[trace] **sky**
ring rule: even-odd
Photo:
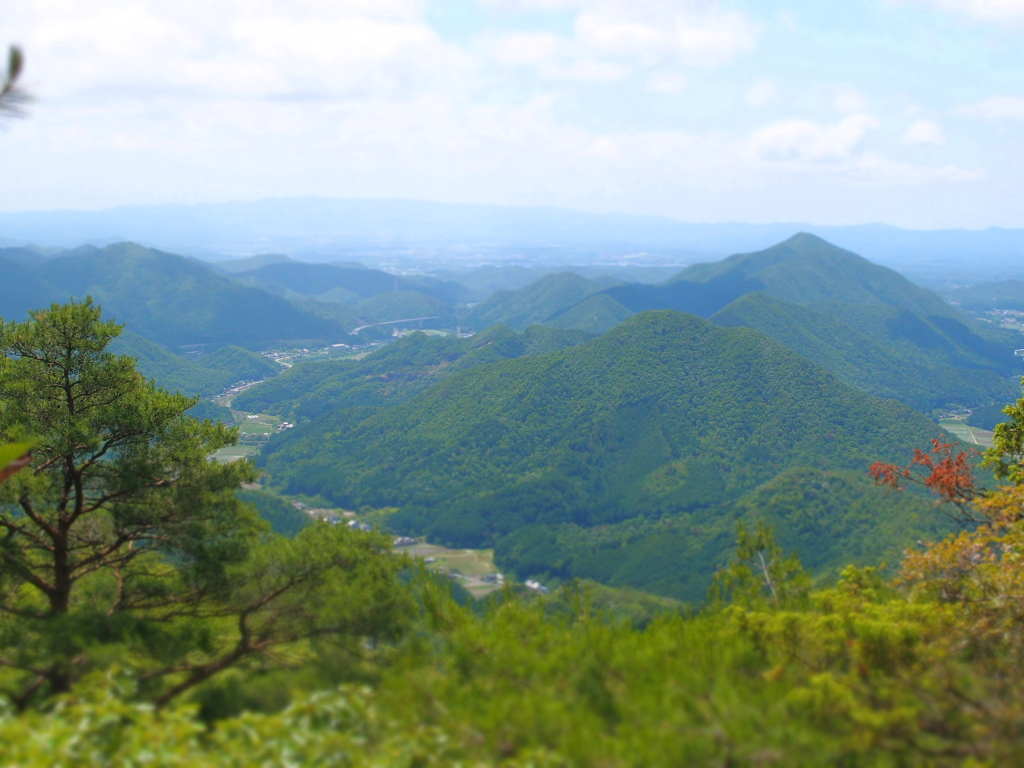
[[[17,43],[25,52],[24,84],[36,98],[27,120],[8,121],[0,135],[0,210],[98,209],[122,204],[191,203],[303,196],[424,200],[528,206],[556,206],[598,212],[664,215],[690,222],[886,223],[915,228],[1024,227],[1024,0],[453,0],[31,0],[0,7],[0,44]]]

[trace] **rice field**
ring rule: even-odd
[[[987,448],[993,445],[992,441],[993,433],[989,431],[967,425],[962,419],[944,419],[940,421],[940,426],[959,440],[964,443],[976,445],[980,448]]]
[[[493,564],[493,550],[451,549],[422,542],[410,546],[396,547],[395,551],[404,552],[424,560],[428,569],[440,572],[447,572],[477,599],[500,589],[503,585],[497,581],[485,580],[489,575],[499,573]]]

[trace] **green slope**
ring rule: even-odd
[[[786,552],[797,551],[803,564],[819,578],[834,577],[847,565],[868,566],[899,563],[904,550],[918,540],[936,540],[952,526],[936,513],[932,499],[912,494],[892,494],[874,486],[862,472],[792,467],[733,502],[701,509],[688,514],[656,518],[640,517],[615,524],[589,527],[572,524],[526,526],[497,541],[494,560],[502,569],[517,574],[521,579],[534,578],[550,584],[553,580],[592,579],[612,586],[639,588],[691,602],[700,602],[707,593],[713,572],[724,566],[734,544],[737,523],[765,519],[773,526],[778,542]]]
[[[1003,409],[1007,406],[1004,404],[995,404],[974,409],[971,414],[967,417],[966,422],[969,426],[975,427],[986,430],[993,431],[998,424],[1010,422],[1010,417],[1003,413]],[[1019,394],[1013,398],[1008,398],[1008,400],[1016,399]]]
[[[249,257],[239,259],[225,260],[211,263],[215,268],[225,273],[236,274],[249,271],[273,264],[286,263],[294,263],[293,259],[283,254],[260,254]]]
[[[1024,311],[1024,280],[1007,280],[980,284],[948,291],[949,299],[970,310],[981,311],[996,309],[1010,309],[1018,311]]]
[[[50,303],[62,299],[64,292],[38,275],[33,265],[0,258],[0,317],[8,321],[21,321],[27,318],[29,311],[48,307]]]
[[[546,320],[544,324],[565,329],[573,329],[595,334],[604,333],[635,314],[604,293],[588,297],[573,307]]]
[[[949,366],[965,372],[980,369],[992,370],[1004,378],[1020,371],[1020,361],[1013,356],[1013,338],[983,330],[975,323],[962,316],[921,315],[899,307],[880,304],[856,304],[837,302],[814,304],[813,308],[830,315],[847,325],[876,340],[897,353],[926,367]]]
[[[166,389],[192,395],[211,396],[243,380],[252,380],[268,378],[276,375],[282,368],[260,355],[238,347],[225,347],[195,361],[178,356],[157,344],[125,329],[121,335],[110,344],[110,352],[135,357],[138,361],[137,368],[141,373]]]
[[[871,262],[856,254],[837,247],[814,235],[802,233],[761,252],[735,255],[715,263],[693,265],[685,269],[670,281],[669,285],[682,282],[709,284],[726,278],[757,281],[769,294],[800,304],[814,304],[822,302],[842,302],[856,304],[883,304],[900,307],[922,315],[957,317],[955,310],[931,292],[914,284],[895,271]]]
[[[258,289],[242,286],[200,262],[125,243],[46,261],[33,270],[39,277],[60,289],[62,301],[92,295],[103,307],[105,316],[115,318],[140,335],[170,347],[197,344],[259,346],[285,340],[333,339],[343,333],[338,324],[303,312],[282,299]]]
[[[327,298],[334,291],[340,290],[347,304],[353,296],[363,299],[392,291],[407,292],[414,291],[439,299],[449,306],[466,298],[467,290],[457,283],[421,276],[398,276],[379,270],[352,265],[288,262],[270,264],[238,274],[238,279],[246,284],[262,288],[276,294],[287,295],[296,294],[310,298]]]
[[[337,409],[358,406],[380,407],[399,404],[436,382],[459,371],[480,365],[528,355],[544,354],[580,344],[590,338],[585,334],[534,325],[519,334],[504,326],[496,326],[471,338],[441,337],[415,333],[379,349],[361,360],[345,360],[302,364],[234,398],[236,407],[246,410],[272,412],[293,419],[310,418]]]
[[[784,304],[759,307],[757,322],[735,317],[731,323],[762,328],[782,342],[784,336],[799,350],[853,382],[858,380],[839,363],[850,354],[849,346],[838,333],[830,338],[825,328],[836,324],[820,318],[825,315],[871,340],[871,365],[891,370],[894,359],[903,358],[922,368],[941,371],[922,392],[918,387],[862,376],[857,385],[869,384],[869,391],[892,394],[908,402],[960,402],[974,406],[1002,399],[1006,384],[995,380],[1021,374],[1021,363],[1012,356],[1016,338],[968,318],[934,294],[910,282],[900,275],[810,235],[801,234],[762,252],[736,255],[712,264],[693,265],[662,285],[628,284],[602,292],[629,310],[674,309],[709,318],[743,297],[759,292],[817,311],[823,327],[811,344],[808,334],[808,316],[800,317]],[[780,317],[767,316],[777,310]]]
[[[1003,403],[1013,398],[1018,387],[1012,380],[991,370],[955,368],[932,355],[914,354],[916,348],[908,349],[892,338],[879,338],[883,335],[876,327],[871,334],[861,332],[831,315],[813,308],[794,304],[761,291],[743,296],[712,316],[711,321],[720,326],[753,328],[834,373],[845,381],[872,394],[897,399],[923,411],[930,411],[951,402],[970,405],[994,402]],[[881,311],[898,315],[898,310],[887,308],[865,309],[856,305],[847,305],[849,315],[854,317]]]
[[[357,408],[333,410],[273,441],[261,461],[276,481],[294,493],[320,494],[341,506],[400,506],[391,520],[397,529],[420,532],[454,545],[488,545],[530,526],[572,524],[586,528],[619,523],[641,515],[650,519],[694,515],[736,500],[791,467],[864,472],[872,460],[899,460],[939,432],[932,422],[903,405],[864,394],[755,331],[722,327],[675,312],[649,312],[633,318],[590,343],[556,353],[483,365],[448,377],[400,405],[374,411]],[[723,548],[731,541],[731,531],[719,542]]]
[[[352,311],[367,322],[372,323],[424,317],[444,317],[452,313],[445,301],[413,291],[390,291],[373,296],[354,305]]]
[[[462,321],[467,328],[483,329],[496,324],[503,324],[519,331],[532,324],[540,323],[579,303],[588,296],[597,292],[601,286],[569,271],[545,276],[516,291],[499,291],[475,307]]]

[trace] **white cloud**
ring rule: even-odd
[[[999,22],[1024,19],[1024,0],[903,0],[931,6],[938,9],[955,12],[983,20]]]
[[[928,120],[920,119],[913,122],[902,135],[900,139],[901,143],[912,146],[921,145],[943,145],[947,142],[945,136],[939,124]]]
[[[860,145],[868,131],[879,127],[878,121],[869,114],[850,115],[838,123],[825,125],[806,120],[788,120],[775,123],[758,130],[750,137],[749,148],[754,155],[767,159],[818,161],[840,160],[850,157]]]
[[[755,107],[763,106],[781,101],[781,94],[776,82],[769,80],[764,80],[759,82],[745,92],[744,99],[748,106]]]
[[[477,47],[483,54],[507,66],[532,66],[544,78],[601,81],[621,79],[637,66],[651,68],[662,65],[717,66],[754,47],[758,32],[742,13],[716,11],[716,5],[698,0],[669,2],[665,0],[579,0],[569,3],[551,3],[541,0],[509,2],[493,0],[485,4],[493,9],[514,10],[533,8],[553,9],[571,6],[577,11],[573,37],[569,38],[547,31],[506,33],[487,37]],[[684,87],[679,75],[670,83],[661,72],[650,74],[649,89],[658,92],[678,92]]]
[[[440,40],[421,18],[422,2],[410,0],[357,0],[280,2],[229,0],[177,0],[173,2],[131,2],[127,0],[41,0],[6,9],[5,28],[29,53],[26,75],[42,99],[149,99],[163,95],[203,98],[310,98],[397,95],[437,78],[466,77],[471,69],[466,54]]]
[[[722,12],[707,3],[673,3],[654,0],[635,0],[629,3],[608,0],[594,3],[579,14],[576,21],[576,31],[581,44],[598,54],[628,57],[648,65],[667,60],[694,66],[718,66],[755,47],[758,31],[743,13],[735,12]]]
[[[688,77],[678,72],[661,71],[653,73],[647,82],[647,89],[650,91],[667,95],[674,95],[680,93],[687,88],[690,82]]]
[[[997,96],[974,104],[960,105],[955,112],[965,116],[989,120],[1024,120],[1024,98],[1004,96]]]
[[[588,56],[577,43],[554,33],[542,32],[518,32],[490,36],[479,42],[477,47],[481,54],[506,67],[527,67],[535,69],[541,77],[554,80],[572,80],[586,82],[607,82],[620,80],[629,74],[629,68],[621,64]]]
[[[835,93],[832,100],[832,106],[835,111],[846,114],[853,113],[861,113],[867,110],[868,104],[864,96],[858,91],[854,89],[842,89]]]

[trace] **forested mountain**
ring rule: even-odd
[[[291,418],[311,418],[333,410],[358,406],[380,407],[398,405],[445,377],[481,364],[525,356],[544,354],[584,343],[590,338],[586,334],[533,325],[520,334],[504,326],[495,326],[471,338],[443,337],[414,333],[382,348],[360,360],[343,360],[302,364],[295,366],[275,379],[242,393],[233,400],[240,409],[275,413]]]
[[[564,329],[573,329],[596,334],[604,333],[635,314],[614,300],[607,294],[602,293],[590,296],[578,304],[546,320],[545,324]]]
[[[950,300],[961,305],[966,309],[977,311],[983,311],[995,309],[1009,309],[1019,311],[1024,311],[1024,280],[1006,280],[1004,281],[982,283],[966,287],[949,290],[947,294]]]
[[[534,323],[541,323],[571,307],[600,290],[599,285],[569,271],[545,276],[516,291],[498,291],[474,308],[462,321],[469,327],[480,330],[498,324],[503,324],[519,331]]]
[[[0,280],[0,316],[9,321],[24,319],[30,310],[40,309],[61,298],[61,291],[40,277],[32,265],[6,260],[0,253],[0,272],[3,276]]]
[[[155,342],[173,347],[195,344],[256,346],[282,340],[333,339],[344,334],[336,323],[305,313],[281,298],[239,284],[199,262],[132,244],[124,243],[100,249],[81,249],[76,253],[49,260],[32,269],[32,276],[42,284],[54,287],[54,300],[66,301],[71,296],[81,298],[89,294],[103,306],[106,315],[126,324],[129,329]],[[0,306],[0,316],[21,318],[24,314],[18,306]]]
[[[20,247],[10,247],[0,248],[0,261],[20,264],[35,265],[40,263],[59,254],[62,249],[53,249],[41,248],[34,246],[24,246]]]
[[[763,335],[745,328],[721,328],[695,317],[672,312],[644,312],[587,344],[551,354],[507,360],[452,374],[404,402],[384,410],[337,406],[273,441],[260,461],[276,482],[292,493],[318,494],[342,506],[400,507],[390,522],[396,530],[424,532],[436,540],[464,546],[491,544],[535,526],[574,525],[587,530],[638,518],[703,520],[686,534],[700,542],[692,558],[674,560],[674,593],[662,576],[636,574],[631,584],[692,598],[691,567],[719,558],[730,539],[731,511],[744,495],[793,467],[864,472],[871,460],[900,458],[938,433],[932,422],[903,405],[864,394]],[[614,545],[628,549],[629,537]]]
[[[210,263],[213,267],[220,271],[230,274],[235,274],[255,270],[268,265],[282,263],[292,263],[296,261],[284,254],[260,254],[238,259],[224,260]]]
[[[762,252],[735,255],[719,262],[690,266],[665,283],[654,285],[636,283],[613,286],[547,318],[535,320],[562,327],[602,332],[633,313],[651,309],[672,309],[704,317],[718,316],[717,323],[755,327],[852,383],[878,395],[895,397],[924,410],[953,401],[973,406],[1005,401],[1015,391],[1011,377],[1024,371],[1011,352],[1020,342],[1010,333],[977,324],[931,292],[913,284],[895,272],[832,245],[812,235],[801,234]],[[524,289],[503,298],[513,303]],[[762,297],[745,301],[753,294]]]
[[[753,328],[827,369],[854,386],[881,397],[894,398],[926,412],[949,403],[1003,403],[1013,398],[1019,387],[1013,380],[992,370],[953,367],[937,354],[917,354],[914,346],[893,337],[890,326],[874,327],[868,334],[821,310],[792,303],[763,292],[755,292],[741,297],[710,317],[711,321],[720,326]],[[849,308],[847,315],[856,318],[870,317],[871,310]],[[893,312],[897,317],[899,311],[886,308],[881,312]]]
[[[352,311],[369,323],[428,317],[446,318],[446,325],[454,325],[456,321],[450,307],[440,299],[413,291],[391,291],[378,294],[359,302],[352,307]]]
[[[196,360],[185,359],[137,334],[126,330],[110,344],[109,350],[115,354],[128,355],[138,360],[137,369],[148,378],[152,378],[162,387],[171,391],[179,391],[185,394],[207,396],[216,394],[244,379],[251,381],[273,377],[283,369],[279,365],[258,354],[239,347],[226,346]]]
[[[280,295],[297,294],[306,297],[351,304],[388,292],[414,292],[438,299],[450,306],[466,298],[468,291],[457,283],[418,276],[396,276],[380,270],[333,264],[314,264],[291,261],[271,264],[237,274],[238,279],[249,284]]]
[[[677,285],[714,287],[721,295],[727,294],[729,286],[743,287],[746,294],[753,285],[773,295],[799,304],[817,304],[823,302],[840,302],[858,304],[885,304],[904,308],[922,315],[956,316],[955,312],[935,294],[914,284],[895,271],[871,262],[856,254],[837,247],[814,235],[801,233],[773,247],[754,253],[738,254],[717,262],[691,265],[661,287],[668,290]]]
[[[591,526],[569,523],[528,525],[498,539],[495,548],[496,561],[519,577],[552,580],[591,579],[610,586],[637,588],[697,603],[705,596],[713,573],[721,568],[739,523],[751,524],[760,519],[772,525],[785,552],[798,552],[802,562],[820,577],[835,577],[846,566],[897,562],[907,547],[920,540],[931,540],[952,527],[937,517],[932,500],[913,494],[890,494],[873,486],[864,472],[793,467],[728,503],[698,508],[681,515],[641,516],[614,524]]]

